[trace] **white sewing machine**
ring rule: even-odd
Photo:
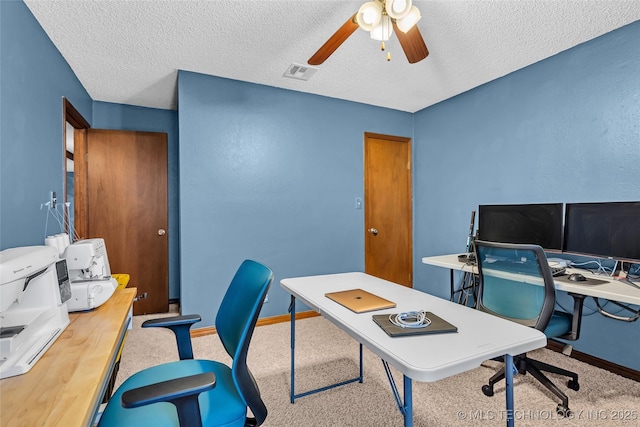
[[[72,296],[68,303],[69,312],[90,310],[98,307],[109,299],[117,288],[117,281],[112,278],[105,244],[103,238],[96,238],[78,241],[66,247],[63,256],[67,262],[69,272],[71,292]]]
[[[0,252],[0,379],[22,374],[30,370],[68,325],[69,321],[66,301],[70,296],[68,274],[65,260],[61,260],[56,249],[49,246],[32,246],[7,249]]]

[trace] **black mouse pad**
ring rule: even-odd
[[[569,280],[569,276],[568,274],[560,276],[556,276],[554,277],[554,281],[559,281],[565,283],[581,285],[589,286],[594,285],[598,285],[608,283],[608,281],[600,280],[587,277],[587,280],[583,281],[573,281]]]

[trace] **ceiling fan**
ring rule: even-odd
[[[409,62],[416,63],[427,57],[429,53],[422,36],[416,24],[421,17],[420,13],[417,7],[413,5],[411,0],[372,0],[363,4],[356,13],[343,24],[322,46],[307,62],[311,65],[321,65],[358,27],[369,32],[372,39],[381,41],[381,50],[385,50],[384,42],[388,40],[395,31],[400,44]],[[390,54],[387,52],[387,60],[390,60]]]

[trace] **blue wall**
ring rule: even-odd
[[[181,300],[183,312],[197,312],[203,315],[202,326],[212,325],[217,308],[234,272],[244,258],[252,258],[271,267],[276,276],[269,295],[271,301],[263,307],[262,316],[285,314],[290,300],[279,285],[280,279],[293,276],[364,270],[364,210],[355,210],[355,197],[363,197],[363,143],[364,131],[410,137],[413,124],[412,114],[270,87],[186,72],[179,72],[179,100],[180,156]]]
[[[167,147],[168,153],[168,214],[169,260],[169,299],[176,299],[180,298],[179,279],[180,274],[179,257],[179,217],[178,176],[178,116],[176,110],[155,109],[95,101],[93,105],[93,128],[104,129],[156,132],[167,133],[168,139]]]
[[[463,251],[470,211],[485,203],[514,203],[640,200],[640,64],[640,23],[635,23],[461,95],[413,114],[186,72],[179,72],[179,125],[175,112],[93,102],[23,2],[0,1],[0,248],[43,243],[45,215],[39,208],[52,190],[62,194],[62,96],[66,97],[94,127],[163,131],[169,133],[170,227],[180,229],[180,242],[170,262],[171,283],[181,282],[183,311],[206,314],[201,326],[212,325],[215,311],[236,267],[246,256],[267,263],[277,274],[263,316],[285,314],[289,300],[277,283],[282,277],[364,269],[363,210],[356,210],[354,200],[363,195],[363,132],[374,132],[414,138],[414,273],[415,287],[448,298],[448,271],[420,264],[421,257]],[[613,321],[596,314],[585,318],[582,338],[574,344],[578,350],[639,370],[640,332],[637,325]]]
[[[17,246],[44,245],[47,210],[39,207],[49,200],[49,191],[56,191],[59,202],[63,201],[64,165],[63,136],[63,97],[67,98],[90,123],[92,119],[91,99],[68,65],[22,1],[0,1],[0,245],[0,249]],[[61,232],[59,226],[50,217],[48,235]]]
[[[445,297],[449,294],[448,271],[419,263],[422,256],[464,252],[470,214],[479,204],[608,201],[640,200],[640,42],[640,21],[414,114],[415,115],[414,170],[415,221],[414,262],[415,287]],[[614,321],[597,314],[584,318],[581,339],[573,344],[576,349],[635,369],[640,369],[640,325]],[[586,304],[593,309],[595,305],[590,299]]]

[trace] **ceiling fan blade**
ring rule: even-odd
[[[397,36],[401,46],[409,62],[413,64],[426,58],[429,53],[423,38],[416,24],[406,33],[404,33],[399,29],[394,21],[393,23],[394,31]]]
[[[355,14],[344,23],[320,48],[308,61],[308,65],[320,65],[355,31],[358,27],[356,20],[356,14]]]

